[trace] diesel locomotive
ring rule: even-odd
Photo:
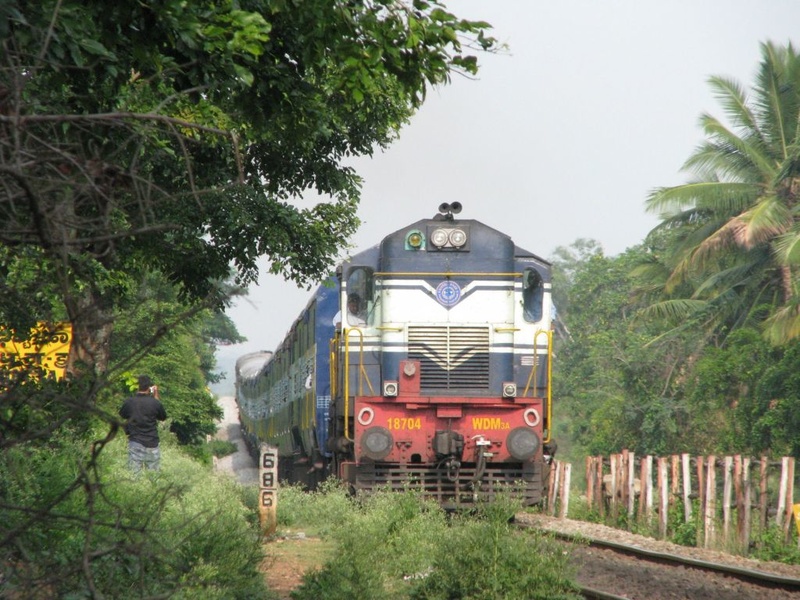
[[[335,275],[316,290],[276,350],[241,356],[236,367],[236,395],[244,437],[254,449],[265,443],[277,448],[280,479],[314,486],[327,477],[339,477],[356,490],[416,488],[449,508],[492,499],[502,486],[521,496],[525,506],[542,502],[553,453],[551,382],[552,333],[551,266],[546,260],[516,245],[509,236],[478,221],[459,218],[461,204],[442,204],[434,218],[417,221],[386,236],[375,246],[357,254],[337,267]]]

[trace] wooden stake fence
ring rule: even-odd
[[[766,456],[760,456],[757,482],[751,476],[751,467],[756,460],[738,455],[719,458],[713,455],[693,458],[686,454],[663,457],[646,456],[639,460],[637,478],[634,452],[625,451],[608,457],[586,457],[586,498],[589,508],[602,515],[609,514],[615,519],[625,510],[631,522],[637,517],[641,523],[653,524],[657,518],[657,532],[663,539],[668,535],[670,507],[680,503],[683,507],[675,507],[687,523],[697,518],[700,537],[697,541],[705,547],[723,547],[747,553],[754,525],[763,529],[772,521],[783,530],[786,540],[791,536],[795,493],[795,458],[783,457],[780,462],[769,462]],[[561,513],[567,514],[562,494]],[[758,517],[754,520],[752,511],[755,507]],[[695,467],[693,475],[691,465],[693,461]]]

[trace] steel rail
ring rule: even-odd
[[[707,571],[716,572],[731,576],[765,587],[778,588],[790,591],[800,591],[800,579],[785,576],[768,572],[701,560],[677,555],[649,550],[635,546],[593,538],[582,535],[558,532],[529,524],[517,523],[519,528],[533,528],[547,533],[558,539],[574,543],[580,543],[600,548],[604,548],[621,553],[659,563],[688,566]]]

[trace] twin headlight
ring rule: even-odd
[[[468,238],[467,232],[463,229],[459,228],[435,228],[430,234],[430,241],[433,246],[440,249],[447,248],[452,248],[457,249],[462,248],[466,245]]]

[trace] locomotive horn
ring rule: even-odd
[[[444,203],[440,204],[438,209],[441,214],[447,214],[451,209],[451,205],[448,203]]]
[[[451,210],[453,214],[457,214],[461,212],[462,208],[462,204],[461,203],[456,201],[450,204],[450,210]]]

